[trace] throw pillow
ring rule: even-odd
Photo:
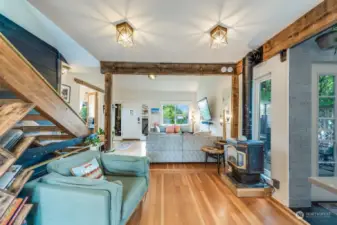
[[[175,131],[174,126],[169,126],[167,127],[166,128],[166,133],[170,134],[168,133],[174,133]]]
[[[103,172],[96,158],[93,158],[92,160],[79,166],[71,168],[71,172],[74,176],[79,177],[84,177],[94,179],[98,179],[102,180],[104,179]]]
[[[166,127],[164,126],[159,126],[160,130],[161,133],[165,133],[166,131]]]
[[[174,126],[175,133],[179,133],[180,132],[181,128],[180,126]]]

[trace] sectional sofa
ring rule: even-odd
[[[200,162],[204,162],[205,158],[205,154],[201,150],[201,146],[214,146],[214,142],[221,139],[221,137],[212,136],[208,135],[196,135],[188,133],[180,134],[153,133],[152,133],[150,133],[147,138],[146,149],[147,147],[147,155],[152,163],[163,163],[167,162],[172,163]]]

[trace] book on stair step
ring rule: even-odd
[[[25,197],[18,208],[17,209],[14,214],[10,219],[10,221],[5,225],[13,225],[15,221],[19,215],[24,206],[28,200],[28,197]],[[4,225],[2,224],[0,224],[0,225]]]
[[[0,177],[0,189],[5,189],[9,187],[15,179],[15,178],[19,173],[22,169],[22,166],[20,165],[12,165],[2,177]]]
[[[0,190],[0,218],[2,218],[2,217],[7,210],[11,205],[15,199],[15,196],[4,191]]]
[[[22,131],[18,129],[13,129],[11,130],[10,130],[5,134],[2,136],[0,136],[0,147],[1,147],[10,151],[14,148],[17,143],[22,139],[24,135],[23,131]]]
[[[7,225],[18,209],[19,209],[23,202],[23,200],[22,198],[18,198],[14,200],[14,201],[6,211],[3,216],[0,220],[0,225]]]

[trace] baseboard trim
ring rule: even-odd
[[[295,225],[310,225],[310,223],[309,223],[303,219],[298,217],[295,212],[294,212],[289,208],[285,206],[273,197],[270,197],[265,199],[269,202],[279,210],[290,219],[294,222]]]

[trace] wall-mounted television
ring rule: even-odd
[[[210,110],[207,98],[206,97],[204,98],[199,101],[198,102],[198,106],[200,113],[201,121],[211,121],[212,119]]]

